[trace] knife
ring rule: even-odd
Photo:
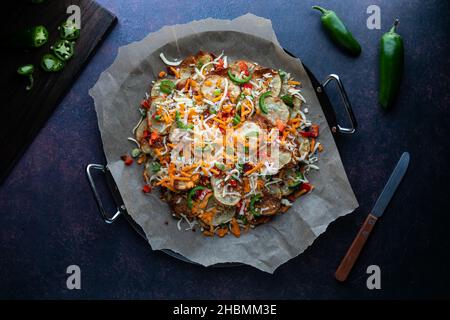
[[[361,251],[375,224],[382,215],[405,174],[408,167],[410,156],[408,152],[404,152],[397,164],[381,194],[377,200],[371,212],[367,217],[346,254],[340,264],[335,273],[335,278],[339,281],[345,281],[347,278]]]

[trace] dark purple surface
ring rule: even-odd
[[[293,299],[450,297],[448,270],[450,264],[448,187],[450,102],[449,87],[449,4],[445,1],[382,1],[376,0],[327,2],[323,1],[201,1],[170,1],[137,1],[102,0],[98,1],[118,16],[119,22],[0,189],[0,298],[266,298]],[[100,218],[84,174],[86,163],[102,163],[104,159],[93,103],[88,93],[102,71],[110,65],[116,56],[118,47],[139,39],[163,26],[209,17],[232,18],[248,12],[271,19],[280,43],[304,62],[320,80],[330,73],[338,73],[343,80],[360,124],[357,134],[340,138],[338,144],[350,181],[361,206],[355,213],[333,222],[305,253],[282,266],[272,276],[249,267],[221,269],[207,269],[182,262],[150,249],[123,218],[114,225],[106,225]],[[386,212],[377,225],[347,283],[339,284],[333,278],[334,271],[384,185],[392,169],[403,151],[411,152],[411,161],[408,173]],[[377,105],[378,39],[397,16],[401,22],[399,33],[404,37],[406,52],[406,69],[398,103],[389,113],[383,112]],[[358,59],[348,57],[335,48],[323,34],[318,13],[309,8],[316,3],[333,7],[360,41],[364,52]],[[82,273],[82,290],[67,290],[65,269],[72,264],[80,265]],[[366,267],[372,264],[380,265],[382,273],[382,290],[366,289]],[[367,30],[366,25],[366,9],[371,3],[381,6],[382,30]],[[332,92],[333,101],[339,101]]]

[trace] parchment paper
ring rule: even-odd
[[[169,249],[205,266],[228,262],[238,262],[250,265],[267,272],[273,273],[277,267],[300,254],[337,218],[353,211],[358,204],[347,177],[331,133],[309,79],[300,61],[287,55],[280,47],[270,21],[250,13],[232,20],[206,19],[185,24],[165,27],[137,42],[121,47],[114,63],[104,71],[90,93],[94,100],[107,163],[116,182],[129,214],[143,229],[153,250]],[[169,207],[155,195],[144,195],[141,190],[143,185],[142,166],[125,167],[119,157],[134,147],[127,139],[140,116],[137,107],[160,70],[164,70],[165,66],[158,56],[162,51],[169,59],[182,58],[195,53],[200,49],[219,53],[223,50],[230,60],[241,58],[255,61],[265,66],[288,71],[303,84],[303,94],[309,106],[309,118],[320,125],[320,140],[326,149],[319,156],[320,171],[312,171],[309,177],[316,188],[309,194],[297,200],[289,211],[237,238],[233,236],[206,238],[200,232],[184,231],[187,225],[183,224],[182,232],[177,229],[177,221],[171,218]]]

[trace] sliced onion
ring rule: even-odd
[[[181,59],[180,61],[169,61],[165,56],[163,52],[161,52],[160,55],[160,57],[165,64],[171,66],[178,66],[182,63]]]

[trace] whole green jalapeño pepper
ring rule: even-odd
[[[404,59],[404,50],[403,41],[400,35],[396,33],[396,29],[399,23],[399,20],[395,20],[394,24],[390,30],[390,31],[384,34],[381,39],[380,57],[379,92],[379,102],[384,109],[388,109],[390,105],[392,105],[399,90],[403,71]]]
[[[41,62],[41,66],[44,71],[49,72],[57,72],[63,69],[64,65],[65,65],[64,62],[57,58],[55,55],[51,54],[46,54],[42,57]]]
[[[361,51],[361,46],[334,11],[328,10],[323,8],[319,6],[314,6],[311,8],[318,10],[322,13],[321,21],[327,32],[332,40],[344,49],[349,53],[355,56],[359,55]]]
[[[28,77],[29,81],[29,83],[26,87],[26,91],[31,90],[32,86],[33,88],[34,80],[33,76],[34,70],[34,66],[31,64],[25,64],[27,65],[20,66],[17,70],[17,72],[19,75]]]
[[[74,43],[70,41],[61,39],[54,44],[51,48],[56,56],[62,61],[66,61],[73,57],[74,53]]]

